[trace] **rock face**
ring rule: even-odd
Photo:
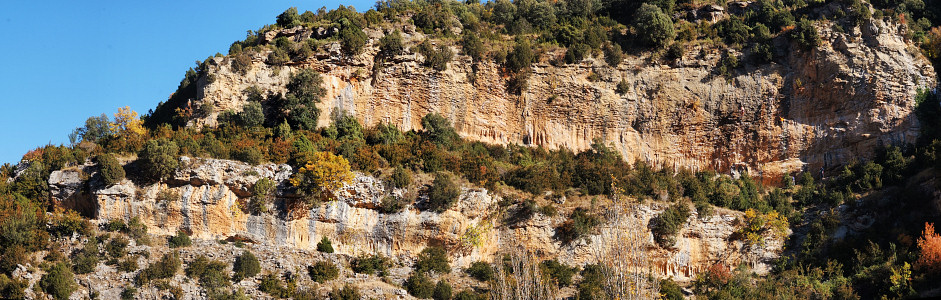
[[[619,228],[609,220],[592,236],[566,245],[553,238],[557,227],[566,221],[568,214],[561,213],[553,217],[536,214],[530,220],[517,224],[504,224],[505,212],[496,204],[500,199],[485,189],[462,187],[457,205],[442,213],[421,211],[410,205],[399,213],[383,214],[376,210],[385,195],[404,195],[405,189],[388,189],[382,181],[370,176],[357,175],[353,182],[336,193],[338,199],[292,215],[285,213],[284,202],[294,196],[285,186],[292,171],[289,166],[272,164],[255,166],[233,161],[182,157],[180,167],[171,179],[140,187],[130,180],[91,191],[93,205],[100,224],[115,219],[128,220],[138,216],[152,234],[171,235],[182,229],[196,239],[211,240],[236,239],[264,246],[282,247],[313,251],[323,236],[329,237],[338,254],[352,256],[378,253],[409,264],[426,245],[441,245],[449,249],[453,266],[464,267],[477,260],[492,261],[500,250],[522,245],[542,257],[557,257],[565,263],[579,265],[597,262],[596,246],[612,244],[604,237]],[[657,204],[634,206],[621,212],[643,231],[643,243],[653,266],[662,275],[685,281],[716,262],[727,262],[729,266],[748,261],[759,270],[767,270],[767,264],[781,249],[781,243],[772,243],[760,249],[746,249],[741,243],[728,240],[735,227],[735,220],[741,213],[721,210],[716,216],[702,220],[694,216],[689,219],[674,249],[663,249],[655,246],[646,225],[667,206]],[[251,186],[262,177],[280,183],[271,213],[251,214],[244,210]],[[66,188],[75,184],[67,171],[55,171],[49,183],[61,198],[72,197]]]
[[[238,111],[247,97],[240,92],[250,86],[282,94],[290,73],[299,68],[313,68],[322,73],[327,94],[321,103],[320,126],[329,125],[330,111],[339,110],[356,116],[366,127],[386,121],[404,130],[420,129],[420,118],[430,112],[438,112],[450,119],[462,136],[491,143],[539,145],[551,148],[566,147],[577,150],[587,149],[595,138],[616,147],[628,161],[640,160],[670,168],[714,169],[725,172],[749,168],[752,175],[774,175],[805,168],[816,170],[870,155],[876,146],[912,142],[920,127],[912,112],[917,89],[935,86],[935,71],[921,55],[903,40],[904,26],[875,20],[845,33],[835,32],[827,26],[821,26],[822,45],[809,51],[779,51],[777,62],[758,66],[747,65],[725,78],[714,70],[723,54],[711,49],[692,48],[672,65],[659,64],[655,58],[630,56],[616,67],[607,66],[601,59],[590,58],[578,64],[553,66],[546,57],[562,56],[562,51],[551,51],[533,66],[527,89],[520,95],[507,93],[506,76],[500,72],[500,66],[488,61],[477,62],[458,54],[445,71],[437,72],[421,65],[422,57],[413,53],[397,56],[378,66],[373,66],[381,31],[367,30],[370,40],[363,54],[352,58],[341,55],[338,48],[320,57],[286,66],[269,66],[263,62],[265,55],[259,55],[245,77],[231,70],[230,58],[213,58],[208,71],[213,80],[200,79],[196,102]],[[406,31],[403,38],[407,44],[422,41],[423,35]],[[193,126],[215,125],[214,116],[191,121]],[[782,37],[776,39],[776,49],[797,48]],[[623,79],[630,87],[623,96],[614,91]],[[588,74],[597,74],[600,80],[589,81]],[[310,36],[292,31],[284,34]]]

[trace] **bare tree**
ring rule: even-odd
[[[561,299],[558,291],[556,285],[544,275],[534,254],[519,247],[511,247],[510,258],[510,270],[505,270],[503,260],[494,262],[495,272],[494,278],[491,282],[490,300],[520,300],[524,299],[543,300],[552,300]]]
[[[648,249],[653,247],[651,234],[644,225],[640,216],[634,215],[633,205],[622,203],[620,197],[614,196],[614,203],[605,213],[608,222],[597,239],[592,242],[592,250],[597,264],[601,266],[604,274],[603,290],[609,299],[654,299],[659,298],[659,282],[648,257]]]

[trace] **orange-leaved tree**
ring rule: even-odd
[[[291,177],[290,181],[293,186],[297,188],[299,194],[305,196],[306,204],[313,204],[317,201],[331,198],[334,191],[342,187],[343,185],[352,181],[353,177],[351,170],[350,164],[344,157],[328,152],[316,152],[308,157],[309,159],[306,164],[302,167]]]
[[[928,273],[938,273],[941,269],[941,235],[935,232],[934,225],[935,224],[926,222],[924,230],[921,237],[916,241],[921,253],[920,256],[916,262],[916,267]]]

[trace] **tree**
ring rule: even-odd
[[[290,179],[291,184],[298,189],[298,192],[307,197],[309,203],[316,197],[323,199],[329,198],[333,191],[352,181],[354,176],[351,170],[349,162],[344,158],[329,152],[316,152],[310,155],[306,164],[297,171]]]
[[[926,221],[924,231],[922,232],[922,236],[916,241],[920,251],[920,255],[915,264],[916,268],[923,270],[931,274],[935,274],[941,271],[941,236],[935,231],[933,223],[927,223]]]
[[[809,50],[814,48],[821,43],[821,39],[816,29],[813,24],[813,22],[803,17],[797,24],[796,28],[790,31],[789,37],[803,50]]]
[[[242,280],[242,279],[255,277],[259,273],[261,269],[260,264],[257,258],[249,251],[245,250],[241,255],[237,257],[233,265],[233,279],[236,283]]]
[[[529,68],[533,61],[535,56],[534,56],[530,42],[526,38],[517,37],[516,44],[513,49],[513,51],[508,54],[506,64],[508,69],[509,69],[513,72],[519,72]]]
[[[328,253],[334,253],[334,250],[332,246],[332,242],[325,236],[323,236],[321,240],[317,245],[317,249],[319,252]]]
[[[362,29],[351,23],[346,23],[339,33],[339,37],[342,50],[348,54],[352,55],[356,55],[361,53],[365,45],[368,38]]]
[[[321,101],[321,97],[327,92],[322,86],[322,79],[319,73],[311,69],[304,69],[299,72],[292,75],[286,87],[288,91],[282,110],[287,121],[293,128],[311,130],[316,128],[318,119],[320,112],[316,105]]]
[[[99,167],[99,171],[106,186],[114,185],[124,179],[126,175],[124,168],[112,154],[104,154],[97,157]]]
[[[464,54],[470,56],[475,62],[479,62],[483,57],[485,50],[482,42],[476,33],[472,32],[467,32],[462,34],[461,42],[462,50]]]
[[[257,102],[249,102],[243,106],[243,110],[238,116],[239,125],[246,127],[253,127],[262,125],[265,119],[261,103]]]
[[[450,267],[447,256],[447,252],[444,248],[435,246],[427,247],[421,251],[414,266],[415,271],[422,273],[432,271],[443,274],[450,273]]]
[[[97,117],[89,117],[85,122],[85,126],[76,129],[75,132],[77,136],[81,137],[81,140],[94,143],[101,139],[109,136],[112,134],[110,126],[111,122],[106,114],[102,114]]]
[[[43,275],[39,283],[39,284],[43,291],[48,294],[59,300],[66,299],[75,291],[76,285],[74,282],[74,275],[64,262],[56,263],[45,275]]]
[[[624,56],[621,47],[616,43],[607,43],[603,49],[604,51],[604,55],[605,61],[608,65],[613,67],[617,67],[623,59]]]
[[[138,113],[130,109],[129,105],[121,108],[120,107],[118,112],[114,114],[114,122],[109,124],[110,131],[116,134],[127,136],[128,134],[145,135],[146,131],[143,126],[143,121],[138,118]]]
[[[409,294],[417,298],[431,298],[435,289],[435,285],[423,272],[415,271],[409,276],[403,284]]]
[[[339,273],[338,269],[333,263],[326,261],[319,261],[313,265],[308,267],[308,273],[312,280],[318,283],[324,283],[327,281],[332,280],[338,277]]]
[[[432,299],[437,300],[450,300],[452,296],[452,287],[447,281],[442,279],[438,281],[436,285],[432,295]]]
[[[140,164],[143,170],[143,174],[153,180],[160,180],[166,178],[175,171],[179,164],[179,148],[175,142],[161,138],[163,139],[152,140],[148,141],[138,155]]]
[[[402,39],[401,34],[397,29],[391,33],[382,37],[379,42],[379,47],[380,51],[384,56],[391,57],[398,55],[404,52],[404,47],[402,43]]]
[[[348,283],[341,289],[336,289],[330,292],[330,299],[341,300],[357,300],[361,299],[361,295],[356,287]]]
[[[637,30],[639,37],[643,42],[653,46],[660,47],[666,44],[675,37],[672,19],[658,7],[650,4],[643,4],[636,12],[634,26]]]
[[[455,204],[460,193],[458,186],[453,181],[450,174],[439,172],[436,175],[429,193],[427,209],[436,212],[440,213],[445,211]]]
[[[290,7],[284,12],[277,16],[277,21],[276,21],[278,25],[284,28],[288,28],[296,26],[300,24],[300,16],[298,15],[298,11],[296,7]]]
[[[435,112],[427,114],[421,119],[423,128],[422,134],[437,145],[445,147],[451,146],[453,142],[459,139],[459,137],[454,129],[446,118]]]
[[[688,218],[690,214],[690,210],[687,203],[682,202],[674,205],[668,208],[657,217],[651,230],[657,243],[664,247],[672,247],[676,241],[676,235]]]

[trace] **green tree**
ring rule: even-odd
[[[169,248],[174,248],[187,247],[191,245],[192,243],[189,235],[182,231],[178,231],[176,235],[168,237],[168,244]]]
[[[237,257],[233,265],[233,280],[236,282],[240,282],[242,279],[255,277],[261,270],[260,264],[257,258],[249,251],[245,250],[241,255]]]
[[[437,145],[445,147],[449,147],[456,141],[460,139],[460,138],[450,123],[450,121],[443,116],[435,112],[424,115],[421,121],[423,128],[422,134]]]
[[[126,175],[124,168],[112,154],[104,154],[98,156],[97,159],[102,178],[106,186],[114,185],[124,179]]]
[[[453,181],[451,175],[442,172],[438,172],[429,191],[427,209],[439,213],[447,210],[457,202],[460,191],[458,186]]]
[[[634,26],[637,30],[641,41],[653,46],[660,47],[666,44],[675,37],[672,19],[657,6],[649,4],[644,4],[635,12],[635,17]]]
[[[801,49],[806,50],[813,49],[821,43],[821,39],[816,29],[813,24],[813,22],[803,17],[797,24],[796,28],[790,31],[789,36]]]
[[[494,275],[494,271],[490,264],[482,261],[478,261],[471,264],[465,271],[468,275],[475,279],[479,281],[486,282],[492,279]]]
[[[470,56],[475,62],[479,62],[483,57],[486,50],[482,42],[476,33],[472,32],[467,32],[462,34],[461,42],[462,50],[464,54]]]
[[[95,237],[90,237],[86,242],[84,248],[78,254],[73,257],[73,270],[79,274],[85,274],[93,272],[99,261],[99,250],[97,240]]]
[[[348,23],[343,26],[339,33],[339,37],[342,50],[346,53],[352,55],[356,55],[361,53],[365,45],[368,38],[362,29],[353,24]]]
[[[335,289],[329,293],[330,299],[337,300],[357,300],[361,299],[361,295],[356,287],[348,283],[343,286],[343,288],[339,289]]]
[[[443,274],[450,273],[450,267],[447,256],[447,252],[444,248],[435,246],[425,247],[420,253],[414,267],[415,271],[421,273],[432,271]]]
[[[415,271],[406,279],[403,285],[405,287],[409,294],[417,298],[431,298],[434,292],[435,285],[423,272]]]
[[[259,102],[250,101],[243,106],[243,110],[238,115],[239,125],[246,127],[251,127],[260,126],[264,122],[265,118],[262,106]]]
[[[392,57],[403,53],[405,49],[403,45],[402,40],[401,34],[398,30],[394,30],[393,32],[389,34],[382,37],[379,42],[379,47],[381,54],[388,57]]]
[[[179,164],[179,148],[175,142],[165,139],[149,140],[138,155],[140,164],[143,171],[143,175],[154,180],[160,180],[168,177],[175,171]]]
[[[316,105],[320,102],[326,91],[322,86],[322,79],[319,73],[311,69],[304,69],[292,75],[286,87],[288,91],[282,109],[285,114],[284,117],[293,128],[311,130],[316,128],[318,119],[320,112]]]
[[[319,261],[313,265],[308,267],[308,273],[312,280],[318,283],[324,283],[327,281],[332,280],[337,278],[339,274],[339,270],[333,263],[326,261]]]
[[[513,49],[513,51],[508,54],[506,64],[507,68],[514,72],[519,72],[528,69],[532,63],[535,57],[530,42],[525,38],[517,37],[516,44]]]
[[[61,300],[68,299],[71,294],[76,290],[76,285],[74,281],[74,276],[72,272],[65,263],[61,262],[56,264],[44,275],[42,277],[39,284],[43,291],[57,299]]]
[[[432,299],[437,300],[450,300],[452,296],[452,288],[450,284],[445,280],[443,279],[438,281],[432,294]]]
[[[317,249],[319,252],[328,253],[334,253],[334,250],[332,246],[332,242],[325,236],[323,236],[321,240],[317,245]]]
[[[298,11],[296,7],[291,7],[276,17],[278,18],[276,19],[278,25],[284,28],[288,28],[296,26],[300,24],[300,16],[298,15]]]

